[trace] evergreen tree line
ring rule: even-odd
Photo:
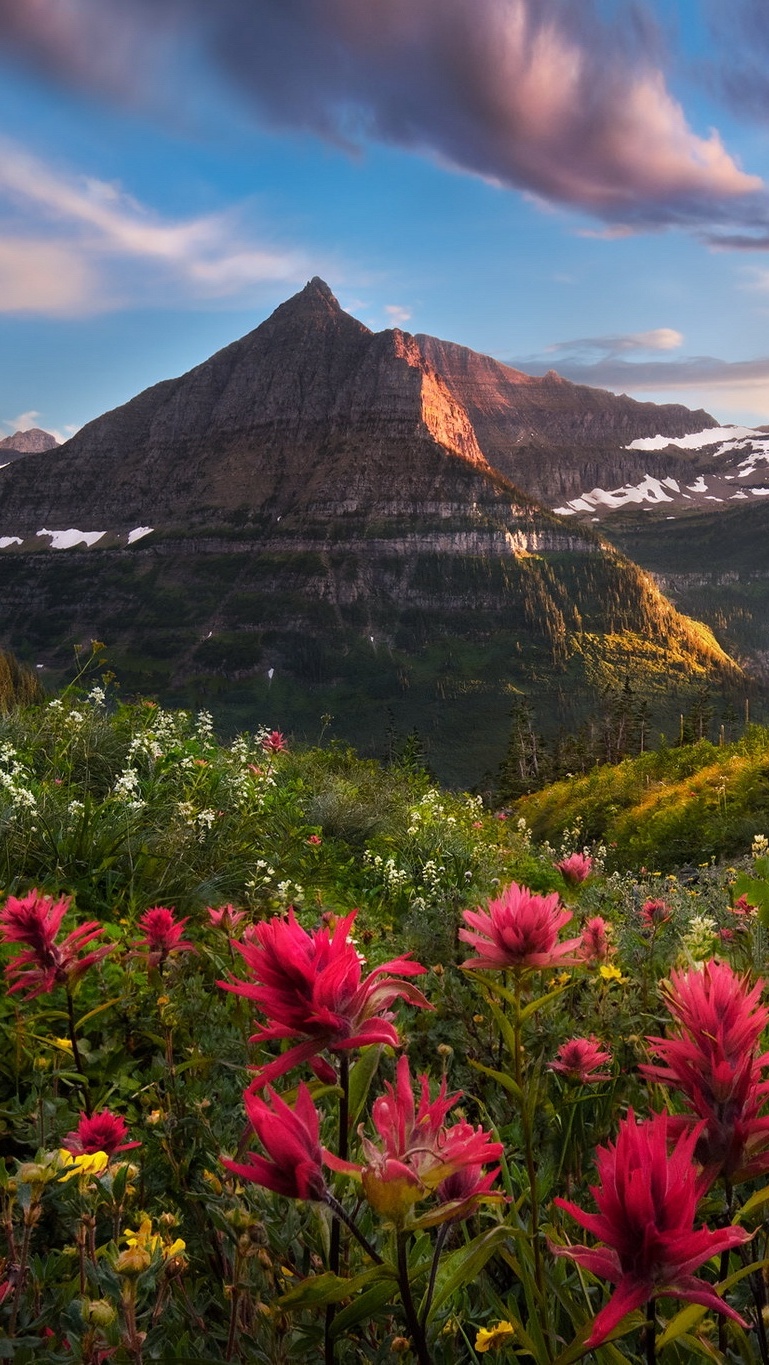
[[[510,738],[497,777],[497,795],[502,802],[511,801],[572,775],[583,775],[596,766],[619,763],[624,759],[667,744],[680,745],[694,744],[703,739],[722,744],[733,741],[750,718],[747,700],[743,719],[732,703],[713,693],[708,684],[701,684],[691,696],[685,709],[679,713],[674,735],[652,730],[651,706],[647,698],[632,686],[627,676],[622,686],[607,686],[602,690],[599,708],[575,728],[562,728],[552,735],[545,735],[538,724],[534,709],[527,698],[521,698],[513,709]]]

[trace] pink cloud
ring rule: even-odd
[[[583,210],[622,231],[673,225],[766,227],[767,208],[762,179],[742,169],[714,130],[698,134],[667,86],[660,64],[658,40],[636,6],[627,6],[613,25],[587,0],[369,0],[216,0],[73,0],[5,0],[0,6],[0,36],[19,54],[70,81],[143,98],[164,62],[182,91],[183,74],[170,37],[177,24],[181,51],[193,48],[272,125],[308,129],[348,147],[373,139],[416,150],[455,168],[556,203]]]

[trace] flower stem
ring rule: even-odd
[[[324,1201],[330,1209],[333,1214],[353,1235],[370,1258],[378,1265],[384,1264],[382,1258],[361,1231],[351,1216],[330,1191],[326,1190],[324,1197]]]
[[[76,1072],[82,1077],[81,1088],[86,1115],[91,1118],[93,1111],[88,1084],[84,1072],[82,1060],[78,1045],[74,1012],[74,1003],[71,991],[68,987],[66,991],[69,1034]]]
[[[423,1326],[419,1321],[412,1295],[408,1267],[407,1244],[409,1233],[399,1229],[397,1233],[397,1258],[399,1287],[407,1324],[414,1350],[420,1365],[433,1365],[429,1354]]]
[[[433,1297],[441,1253],[449,1230],[450,1225],[447,1221],[439,1227],[435,1245],[430,1275],[422,1318],[422,1328],[426,1326]]]
[[[523,1096],[521,1116],[524,1144],[524,1152],[529,1188],[530,1220],[530,1232],[533,1251],[535,1280],[542,1304],[544,1305],[544,1284],[539,1233],[539,1212],[536,1165],[534,1160],[533,1143],[529,1097],[524,1089],[523,1078],[521,1026],[521,987],[520,976],[516,975],[515,988],[515,1014],[513,1022],[515,1055],[514,1060],[514,1069],[516,1083]]]
[[[653,1299],[647,1303],[647,1317],[648,1321],[645,1331],[645,1355],[646,1365],[656,1365],[656,1316]]]
[[[339,1104],[338,1155],[341,1160],[348,1160],[349,1098],[349,1057],[345,1052],[341,1052],[339,1058],[339,1081],[341,1092]],[[325,1316],[324,1347],[324,1365],[334,1365],[335,1357],[335,1343],[331,1335],[331,1330],[336,1310],[335,1304],[327,1304]],[[337,1216],[332,1222],[329,1257],[329,1269],[334,1275],[339,1275],[341,1240],[341,1222]]]

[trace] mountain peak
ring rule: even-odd
[[[0,450],[10,450],[23,453],[40,453],[57,447],[59,443],[55,437],[39,428],[30,428],[23,431],[19,430],[7,437],[0,440]]]
[[[306,285],[302,293],[307,294],[314,293],[320,296],[336,307],[340,306],[329,286],[323,279],[318,276],[314,276]]]

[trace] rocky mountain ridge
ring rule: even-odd
[[[397,329],[374,333],[344,312],[323,280],[315,279],[252,332],[177,379],[165,380],[81,429],[69,442],[0,470],[0,639],[51,677],[65,669],[73,641],[107,640],[111,662],[125,685],[175,702],[223,708],[233,725],[271,717],[300,733],[313,733],[321,713],[340,715],[344,736],[368,751],[381,745],[388,715],[404,730],[417,726],[442,777],[466,783],[499,760],[513,699],[535,694],[551,725],[570,724],[609,688],[631,676],[653,705],[678,709],[699,678],[725,688],[746,686],[742,672],[707,630],[676,612],[651,580],[587,527],[555,515],[512,481],[520,442],[502,470],[500,396],[513,389],[530,396],[529,417],[537,410],[539,465],[558,460],[566,469],[574,430],[603,427],[607,450],[619,431],[626,444],[654,432],[661,411],[607,394],[584,398],[582,411],[569,426],[566,381],[529,379],[456,347],[444,372],[434,362],[444,353]],[[696,429],[706,415],[673,409],[668,418],[678,432]],[[470,395],[469,370],[487,384]]]

